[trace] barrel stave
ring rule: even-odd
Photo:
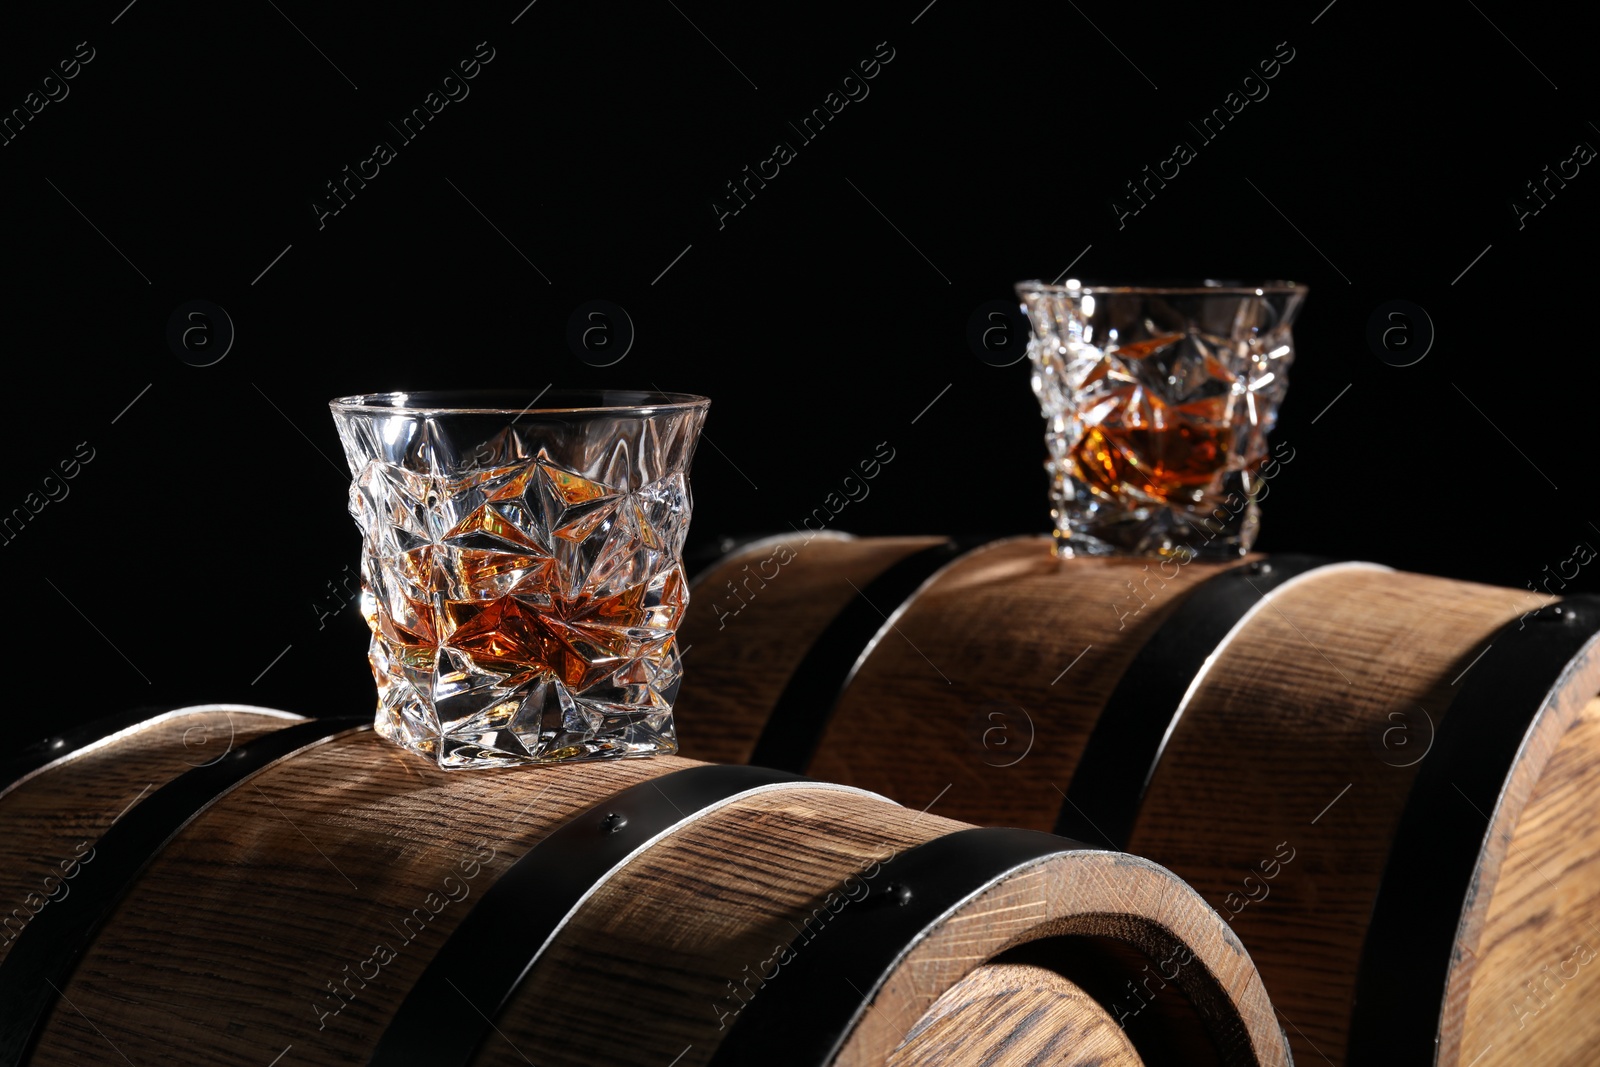
[[[0,864],[0,961],[34,915],[71,893],[74,880],[94,862],[94,842],[137,801],[191,769],[218,760],[234,747],[298,719],[280,712],[242,706],[220,705],[181,709],[155,716],[108,740],[81,750],[70,751],[12,784],[0,783],[0,839],[17,862]]]
[[[679,741],[692,745],[694,758],[715,762],[748,762],[767,715],[816,638],[859,592],[897,562],[946,541],[938,537],[864,539],[825,537],[815,542],[799,534],[758,542],[734,553],[697,578],[692,588],[693,608],[679,628],[679,645],[693,651],[675,707],[677,721],[694,724]],[[701,662],[708,664],[706,676],[696,673]],[[779,627],[765,624],[772,619],[783,620]]]
[[[1025,831],[983,830],[849,788],[666,757],[454,775],[426,766],[361,728],[330,726],[309,745],[266,749],[264,766],[180,822],[110,910],[44,1021],[32,1064],[269,1062],[291,1051],[298,1062],[366,1064],[402,1010],[413,1010],[468,1057],[475,1038],[452,1034],[494,1020],[476,1063],[711,1063],[749,1005],[778,1006],[789,1032],[806,1033],[817,998],[835,976],[853,972],[870,997],[834,986],[826,1043],[841,1034],[840,1067],[879,1067],[913,1035],[956,1031],[922,1021],[943,995],[998,956],[1041,939],[1107,937],[1154,958],[1188,952],[1167,1011],[1183,1005],[1201,1025],[1184,1039],[1215,1046],[1218,1064],[1287,1064],[1287,1051],[1258,977],[1227,927],[1170,873],[1146,861]],[[529,876],[576,871],[568,887],[588,894],[527,922],[564,917],[504,1003],[439,1000],[400,1007],[436,959],[468,915],[499,921],[486,898],[515,864],[513,906],[534,898]],[[1091,1055],[1082,1000],[1054,995],[1029,1014],[1027,1032],[974,1038],[989,1060],[1030,1043]],[[763,1000],[726,1000],[731,981],[770,966],[780,946],[805,955],[756,983]],[[763,1026],[742,1027],[742,1041],[780,1063]],[[66,764],[35,776],[69,790],[74,772]],[[147,823],[183,793],[169,790],[140,814]],[[1089,1012],[1106,1048],[1116,1049],[1103,1012]],[[656,830],[651,788],[670,806]],[[632,817],[608,829],[607,802]],[[526,947],[496,960],[516,964]]]
[[[1515,591],[1411,574],[1347,568],[1317,572],[1277,592],[1218,655],[1180,717],[1146,791],[1128,848],[1166,863],[1232,920],[1267,979],[1278,1007],[1292,1022],[1297,1056],[1343,1059],[1359,956],[1392,842],[1431,729],[1447,729],[1451,682],[1463,668],[1463,650],[1474,655],[1515,612],[1522,599]],[[1279,849],[1292,850],[1294,859],[1285,865]]]
[[[536,775],[513,769],[458,775],[437,771],[366,730],[337,738],[269,767],[201,814],[157,856],[110,917],[63,992],[84,1012],[59,1002],[44,1030],[35,1062],[46,1065],[98,1060],[110,1040],[135,1063],[243,1062],[294,1044],[317,1062],[362,1064],[406,992],[473,900],[527,848],[608,793],[692,763],[672,757],[541,768]],[[381,944],[395,955],[379,964]]]
[[[809,941],[827,938],[832,917],[883,887],[877,866],[901,850],[964,827],[935,815],[890,806],[872,795],[814,784],[778,788],[739,799],[683,826],[616,873],[567,924],[513,996],[498,1025],[506,1040],[492,1040],[475,1062],[477,1066],[522,1064],[518,1050],[544,1067],[583,1067],[595,1063],[672,1063],[687,1067],[706,1064],[751,997],[804,996],[803,989],[784,988],[783,951],[804,952]],[[577,1028],[569,1011],[558,1008],[574,989],[605,989],[597,1014],[614,1014],[617,1025]]]
[[[942,791],[940,811],[977,824],[1067,826],[1084,839],[1130,848],[1173,866],[1230,918],[1268,976],[1302,1060],[1350,1062],[1345,1036],[1353,1030],[1380,1035],[1356,1060],[1380,1054],[1384,1029],[1363,1024],[1375,1005],[1417,998],[1423,1016],[1438,1015],[1439,1063],[1590,1062],[1600,1037],[1570,1013],[1592,969],[1575,961],[1600,944],[1600,844],[1591,811],[1597,789],[1584,706],[1600,688],[1592,644],[1574,656],[1568,644],[1594,628],[1594,598],[1571,598],[1530,618],[1525,592],[1344,563],[1299,574],[1307,560],[1282,556],[1247,614],[1187,697],[1165,696],[1147,709],[1160,728],[1182,704],[1182,717],[1159,753],[1109,744],[1107,698],[1118,692],[1120,713],[1134,712],[1149,686],[1122,689],[1137,651],[1196,644],[1174,613],[1225,597],[1187,602],[1197,584],[1228,566],[1092,559],[1054,560],[1044,538],[1000,544],[959,557],[919,591],[861,657],[807,772],[872,788],[914,807]],[[1424,857],[1443,843],[1428,835],[1421,793],[1457,798],[1487,824],[1474,857],[1471,827],[1452,828],[1450,864],[1433,864],[1427,894],[1459,924],[1455,958],[1434,962],[1381,966],[1396,931],[1375,935],[1374,906],[1406,919],[1418,879],[1389,879],[1400,841]],[[1133,778],[1136,787],[1112,802],[1133,835],[1099,814],[1115,837],[1063,807],[1063,793],[1109,774]],[[1352,997],[1370,981],[1369,957],[1383,973],[1407,975],[1403,984],[1354,1013]],[[1487,758],[1465,760],[1477,777],[1450,782],[1464,737]],[[760,629],[783,625],[753,608],[739,621]],[[1449,716],[1464,691],[1475,710],[1449,727]],[[718,683],[725,664],[703,659],[700,679]],[[1525,737],[1520,732],[1548,680],[1550,692]],[[1493,731],[1464,729],[1487,708]],[[1509,694],[1504,721],[1491,715],[1500,693]],[[1444,759],[1424,760],[1442,730]],[[1517,620],[1548,633],[1522,634]]]
[[[1050,830],[1067,784],[1102,708],[1136,652],[1197,584],[1232,564],[1194,562],[1166,567],[1122,559],[1055,559],[1046,539],[1030,538],[997,543],[954,561],[915,597],[861,665],[836,707],[809,773],[830,780],[863,783],[907,805],[918,805],[951,784],[940,810],[965,821]]]

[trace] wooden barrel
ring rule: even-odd
[[[1249,957],[1223,920],[1170,873],[1146,860],[1025,829],[979,829],[866,792],[752,766],[707,764],[669,757],[448,774],[400,751],[356,720],[307,720],[263,709],[211,705],[47,740],[0,768],[0,870],[19,901],[0,961],[0,1065],[85,1063],[466,1065],[766,1065],[1289,1064],[1288,1045]]]
[[[1046,538],[1018,538],[970,548],[939,541],[817,539],[795,535],[744,548],[699,575],[680,637],[696,649],[675,709],[685,755],[796,769],[916,804],[941,791],[940,812],[965,821],[1049,829],[1149,857],[1177,872],[1229,919],[1259,966],[1302,1063],[1577,1064],[1600,1062],[1600,1015],[1587,1009],[1600,986],[1600,836],[1600,662],[1594,653],[1600,598],[1555,598],[1356,563],[1283,556],[1222,563],[1053,558]],[[750,572],[766,578],[736,615],[721,617],[705,606]],[[832,572],[833,556],[849,561],[849,578]]]

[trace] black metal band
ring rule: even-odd
[[[770,975],[762,974],[747,1002],[729,1001],[729,1030],[709,1062],[711,1067],[826,1067],[834,1063],[846,1039],[905,953],[934,929],[949,910],[992,881],[1053,854],[1087,847],[1040,831],[977,828],[959,831],[927,842],[869,866],[858,879],[871,894],[851,901],[848,890],[827,896],[839,906],[821,906],[811,914]]]
[[[1600,595],[1568,598],[1530,618],[1502,626],[1481,661],[1470,664],[1429,750],[1420,764],[1394,837],[1362,951],[1347,1053],[1349,1063],[1432,1063],[1440,1018],[1461,916],[1477,886],[1473,880],[1486,841],[1487,827],[1527,739],[1546,709],[1593,650],[1600,628]]]
[[[930,576],[968,550],[990,539],[951,540],[913,553],[885,569],[852,599],[818,636],[788,680],[768,716],[750,757],[750,763],[801,772],[810,764],[858,658],[890,616],[912,596]]]
[[[141,706],[112,714],[73,726],[32,743],[0,760],[0,796],[23,779],[48,765],[119,733],[136,727],[153,718],[177,708]]]
[[[498,1013],[572,911],[636,851],[715,806],[760,787],[809,781],[791,773],[744,765],[706,765],[666,774],[618,792],[552,832],[524,855],[491,886],[453,932],[423,972],[373,1051],[368,1067],[463,1067],[472,1061]],[[450,1024],[440,1024],[440,1005],[460,1005],[463,998],[474,1010],[449,1010]]]
[[[730,1028],[708,1063],[712,1067],[828,1067],[834,1063],[851,1033],[907,953],[939,926],[952,909],[985,886],[1055,854],[1097,849],[1038,831],[998,828],[974,828],[939,837],[865,869],[858,880],[871,888],[871,894],[851,901],[848,889],[828,895],[806,919],[794,941],[770,962],[772,966],[726,998],[727,1007],[718,1017]],[[1240,1042],[1244,1024],[1209,970],[1189,968],[1182,985],[1201,1012],[1208,1032],[1226,1062],[1248,1062],[1248,1041]],[[1061,932],[1108,935],[1138,944],[1141,949],[1177,946],[1170,932],[1123,915],[1083,915]]]
[[[34,742],[0,760],[0,797],[27,777],[58,761],[69,758],[116,735],[150,725],[167,715],[212,708],[260,715],[273,709],[223,703],[211,705],[141,706],[99,717],[87,722],[75,725]],[[294,722],[293,718],[285,716],[284,723]]]
[[[1054,827],[1057,833],[1089,841],[1107,841],[1114,848],[1125,848],[1145,790],[1191,685],[1230,633],[1267,595],[1290,580],[1335,563],[1307,555],[1283,555],[1226,570],[1205,581],[1186,598],[1135,655],[1102,710],[1076,768]]]
[[[369,717],[309,720],[257,737],[212,763],[188,771],[150,794],[120,817],[95,843],[91,862],[81,863],[65,897],[47,900],[22,929],[0,969],[0,1067],[15,1067],[28,1061],[41,1024],[105,920],[145,868],[191,820],[255,772],[280,759],[362,725],[370,729]]]

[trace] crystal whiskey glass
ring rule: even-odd
[[[336,399],[330,405],[353,477],[349,508],[362,532],[362,607],[372,633],[368,657],[379,690],[375,727],[381,735],[446,769],[640,756],[677,751],[671,708],[683,671],[675,633],[690,596],[680,557],[692,509],[687,471],[710,401],[685,394],[608,392],[528,395],[492,392],[379,394]]]
[[[1294,356],[1291,328],[1307,288],[1284,281],[1249,285],[1209,282],[1173,287],[1099,286],[1071,280],[1059,285],[1028,280],[1015,286],[1032,329],[1028,349],[1033,369],[1032,384],[1047,423],[1046,439],[1057,555],[1135,555],[1218,559],[1236,557],[1249,551],[1259,528],[1258,497],[1272,465],[1267,446]]]

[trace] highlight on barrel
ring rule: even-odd
[[[684,755],[759,762],[875,790],[907,804],[948,787],[940,811],[972,823],[1042,828],[1147,856],[1177,872],[1230,920],[1262,972],[1301,1062],[1579,1065],[1600,1061],[1600,1014],[1587,1009],[1600,987],[1600,822],[1599,598],[1537,598],[1524,591],[1288,554],[1227,562],[1052,557],[1048,538],[1013,538],[970,549],[922,550],[927,571],[906,596],[902,580],[876,585],[919,539],[815,539],[793,534],[731,554],[694,577],[697,599],[741,577],[754,556],[792,558],[723,626],[696,600],[679,632],[696,650],[677,704]],[[847,614],[877,618],[864,640]],[[851,562],[848,580],[829,566],[834,555]],[[763,649],[755,672],[747,648]]]
[[[213,705],[99,733],[81,751],[33,760],[0,799],[0,869],[42,870],[89,841],[69,886],[20,926],[0,967],[0,1066],[118,1062],[372,1064],[704,1065],[1137,1064],[1289,1064],[1288,1045],[1251,960],[1223,919],[1169,872],[1144,859],[1030,830],[975,828],[918,808],[901,807],[871,793],[755,766],[709,764],[673,757],[459,773],[442,773],[378,738],[364,721],[302,719],[256,709]],[[180,727],[236,731],[223,756],[186,769]],[[58,830],[20,808],[25,789],[53,796]]]
[[[214,704],[160,712],[140,708],[57,733],[8,755],[0,764],[0,846],[9,861],[0,864],[0,961],[36,914],[69,895],[81,871],[95,860],[94,844],[125,808],[187,771],[217,764],[235,747],[259,735],[303,720],[299,715],[254,706]],[[59,788],[68,777],[74,782],[67,804]]]
[[[1131,1041],[1092,997],[1053,969],[1024,964],[984,964],[945,992],[888,1058],[888,1067],[941,1067],[953,1063],[980,1063],[988,1067],[1021,1067],[1040,1064],[1081,1064],[1085,1067],[1134,1067],[1142,1062]],[[1052,1031],[1029,1024],[1035,1017],[1058,1017],[1064,1011],[1076,1012],[1082,1020],[1079,1026]]]

